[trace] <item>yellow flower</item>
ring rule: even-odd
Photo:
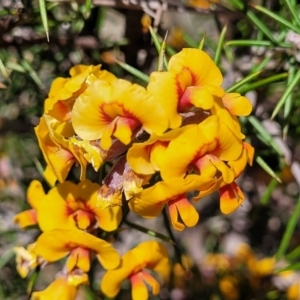
[[[222,175],[213,185],[206,190],[201,190],[198,196],[194,198],[194,201],[198,201],[198,200],[215,191],[219,190],[220,194],[220,209],[222,213],[227,214],[231,213],[239,207],[243,202],[245,198],[244,194],[239,187],[235,182],[227,183],[224,179]],[[242,145],[243,149],[239,157],[235,160],[229,161],[227,164],[231,171],[234,175],[234,179],[238,178],[243,170],[244,170],[247,164],[252,165],[253,158],[254,154],[254,148],[250,144],[243,142]]]
[[[222,97],[225,93],[220,86],[223,80],[221,72],[208,55],[203,51],[196,49],[185,49],[171,57],[168,66],[168,72],[153,72],[150,77],[150,82],[148,86],[148,90],[155,98],[158,102],[163,103],[164,108],[168,117],[170,128],[177,128],[181,126],[182,118],[179,113],[185,112],[193,106],[207,110],[212,107],[214,100],[214,96]]]
[[[216,116],[210,116],[198,125],[193,125],[182,127],[187,130],[170,142],[165,152],[164,158],[161,161],[160,169],[162,178],[166,180],[173,177],[184,177],[191,168],[197,171],[203,176],[211,178],[215,178],[218,173],[222,174],[223,180],[228,183],[232,182],[234,178],[234,174],[230,169],[225,162],[237,159],[242,152],[242,141],[232,134],[228,127],[223,125],[222,121]]]
[[[140,244],[136,247],[123,255],[121,265],[116,269],[107,271],[103,277],[101,283],[101,291],[108,297],[114,298],[119,292],[123,281],[128,278],[130,280],[132,288],[132,300],[144,300],[148,299],[148,290],[145,284],[146,283],[152,288],[152,292],[154,295],[158,295],[160,290],[160,285],[154,277],[148,273],[147,269],[152,270],[157,273],[164,282],[168,282],[170,270],[169,261],[167,250],[162,244],[155,241],[148,241]]]
[[[28,273],[32,270],[33,270],[44,261],[40,258],[34,251],[35,244],[31,244],[27,246],[27,249],[23,247],[14,247],[13,249],[16,255],[17,270],[21,277],[23,278],[27,277]]]
[[[60,182],[63,182],[67,176],[71,168],[76,161],[75,157],[68,148],[67,142],[62,143],[57,142],[53,137],[54,136],[53,132],[57,128],[51,128],[49,122],[47,122],[46,115],[43,115],[40,120],[40,122],[35,128],[35,132],[38,139],[39,146],[42,151],[44,157],[46,162]],[[64,141],[62,135],[57,133],[56,136],[60,136],[59,137],[60,142]]]
[[[71,284],[69,278],[70,276],[66,277],[61,276],[57,278],[45,289],[46,290],[34,292],[32,295],[31,300],[75,300],[79,284],[76,285],[72,282]],[[87,284],[88,282],[88,277],[85,273],[80,276],[82,277],[80,281],[81,284]]]
[[[115,81],[116,77],[112,74],[104,70],[100,70],[101,65],[93,66],[77,65],[70,69],[71,78],[58,78],[53,81],[49,94],[49,98],[45,99],[44,109],[45,113],[50,115],[58,120],[58,121],[63,122],[69,121],[71,118],[71,114],[73,106],[77,98],[94,80],[99,79],[111,82]]]
[[[185,178],[175,178],[165,181],[161,181],[150,187],[145,189],[140,193],[134,196],[129,202],[129,209],[146,218],[153,218],[159,215],[166,204],[168,204],[171,222],[173,226],[176,230],[182,231],[186,226],[191,227],[197,224],[199,216],[196,210],[186,197],[186,193],[189,191],[201,189],[205,189],[214,183],[215,179],[196,175],[189,175]]]
[[[38,139],[39,145],[43,153],[45,159],[49,167],[60,183],[64,181],[73,165],[77,162],[81,168],[80,180],[85,180],[86,167],[90,162],[97,172],[106,156],[106,151],[102,150],[96,143],[92,144],[91,142],[81,141],[77,138],[75,138],[75,134],[71,123],[65,122],[62,123],[49,115],[43,115],[38,126],[35,127],[36,135]]]
[[[100,187],[101,186],[88,180],[85,180],[76,185],[72,182],[66,181],[51,189],[40,204],[38,210],[38,222],[41,230],[46,231],[54,229],[71,229],[75,227],[84,230],[89,230],[95,228],[96,225],[106,231],[112,231],[117,229],[122,217],[122,212],[120,207],[115,207],[102,210],[97,204],[97,193]]]
[[[299,281],[294,283],[290,286],[289,286],[286,292],[287,298],[289,300],[299,300],[300,296],[300,285]]]
[[[152,133],[162,134],[168,127],[168,123],[162,105],[154,98],[142,87],[121,79],[119,79],[112,84],[102,80],[96,80],[79,96],[74,105],[72,113],[72,121],[75,131],[82,140],[94,140],[101,139],[101,147],[105,149],[109,149],[112,143],[112,137],[116,138],[126,145],[130,143],[135,132],[142,128],[151,134]]]
[[[160,167],[165,156],[165,152],[170,142],[177,137],[182,134],[192,126],[184,126],[186,127],[172,130],[160,136],[152,134],[148,140],[142,143],[134,143],[129,149],[127,153],[127,161],[130,166],[136,173],[145,175],[149,175],[153,174],[157,171],[160,171]]]
[[[90,256],[92,252],[95,253],[100,263],[106,269],[112,269],[117,267],[120,262],[120,257],[118,253],[109,243],[86,232],[76,229],[65,230],[61,229],[47,231],[41,234],[37,240],[34,248],[34,252],[50,263],[61,259],[69,255],[66,264],[67,270],[70,272],[77,267],[78,268],[85,272],[89,271],[90,267]]]
[[[224,276],[224,277],[220,279],[219,286],[220,290],[225,298],[225,299],[232,300],[239,299],[238,281],[237,278],[227,275],[229,276]]]
[[[41,183],[37,180],[33,180],[30,184],[27,190],[27,200],[28,204],[32,207],[32,209],[26,210],[18,214],[14,217],[14,222],[18,224],[21,228],[23,228],[37,224],[37,209],[40,204],[45,196],[45,193]]]

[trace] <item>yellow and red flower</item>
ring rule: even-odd
[[[43,231],[47,231],[55,229],[68,229],[77,228],[90,231],[97,226],[106,231],[112,231],[117,229],[122,217],[122,212],[120,207],[112,207],[104,210],[99,207],[98,202],[97,195],[100,185],[93,183],[89,180],[85,180],[76,185],[68,180],[51,189],[47,194],[39,206],[38,211],[38,222],[40,227]]]
[[[223,80],[221,72],[209,56],[203,51],[196,49],[188,49],[186,48],[177,54],[173,55],[168,64],[168,72],[153,72],[150,77],[150,82],[147,89],[155,98],[158,102],[162,103],[167,115],[169,122],[169,127],[173,129],[180,127],[182,120],[180,114],[188,110],[194,106],[208,111],[213,106],[214,100],[214,96],[221,97],[225,94],[221,86]]]
[[[117,267],[120,262],[120,257],[117,251],[107,242],[93,235],[78,229],[59,229],[43,232],[37,240],[33,251],[47,261],[52,262],[56,261],[68,256],[66,264],[67,269],[70,273],[73,269],[78,268],[85,272],[89,271],[90,267],[90,257],[92,253],[95,253],[98,260],[105,269],[112,269]]]
[[[114,137],[126,145],[130,143],[134,134],[142,128],[149,133],[162,134],[168,127],[168,123],[162,105],[142,87],[124,80],[119,79],[112,84],[102,80],[96,80],[79,96],[74,105],[72,113],[72,121],[75,131],[82,140],[94,140],[101,139],[100,146],[105,149],[109,149],[112,143],[112,137]]]
[[[100,70],[101,65],[96,66],[78,65],[70,69],[71,78],[62,78],[60,77],[54,80],[51,86],[49,93],[49,98],[45,99],[44,110],[45,114],[49,114],[56,119],[61,122],[66,122],[70,120],[73,106],[78,96],[95,80],[99,79],[110,82],[114,82],[117,78],[112,74],[104,70]]]
[[[27,277],[30,271],[34,270],[37,266],[41,265],[44,261],[42,258],[37,255],[34,251],[35,244],[31,244],[26,247],[28,248],[20,247],[14,247],[13,249],[16,255],[16,258],[17,270],[20,276],[23,278]]]
[[[175,178],[168,180],[159,182],[137,194],[129,201],[129,209],[146,218],[153,218],[159,215],[166,204],[168,205],[171,223],[176,230],[182,231],[185,227],[192,227],[197,224],[199,217],[198,213],[194,207],[187,198],[186,193],[190,191],[201,189],[206,189],[215,183],[215,178],[207,178],[203,176],[193,175],[189,175],[185,178]]]
[[[89,284],[88,275],[84,273],[77,272],[73,272],[65,275],[63,274],[57,277],[45,290],[41,291],[37,291],[32,294],[31,300],[62,300],[60,299],[69,300],[75,300],[77,294],[78,288],[81,285]]]
[[[160,283],[147,271],[148,269],[157,273],[162,281],[166,283],[169,279],[170,268],[167,250],[163,244],[155,241],[146,241],[148,242],[143,242],[133,249],[125,253],[122,257],[122,261],[120,265],[117,269],[107,271],[103,277],[101,283],[101,291],[108,297],[113,298],[119,293],[122,282],[126,279],[130,280],[132,288],[132,300],[144,300],[148,299],[148,290],[145,283],[146,283],[152,288],[152,292],[154,295],[158,295],[160,291]]]

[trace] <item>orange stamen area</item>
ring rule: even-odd
[[[86,272],[89,270],[90,264],[89,266],[90,254],[90,250],[79,246],[80,247],[73,248],[73,250],[71,251],[67,261],[67,267],[69,271],[71,271],[77,267],[78,267],[84,271]],[[72,245],[68,244],[69,247]]]
[[[91,212],[80,209],[73,214],[73,218],[78,228],[84,230],[86,229],[95,223],[96,221],[95,215]]]
[[[126,126],[130,128],[132,132],[136,129],[140,127],[141,123],[133,118],[131,117],[124,117],[120,116],[117,121],[116,124],[117,129],[120,126]]]
[[[93,225],[96,223],[96,218],[92,208],[88,205],[85,199],[77,198],[76,200],[72,199],[67,199],[66,202],[66,215],[68,216],[72,216],[78,228],[84,230]]]

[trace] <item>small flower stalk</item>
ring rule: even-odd
[[[220,194],[220,209],[225,215],[235,211],[243,202],[245,198],[236,181],[248,164],[252,164],[254,149],[245,140],[237,117],[249,115],[252,108],[249,100],[237,93],[226,93],[222,87],[223,78],[219,69],[205,52],[197,49],[184,49],[170,58],[167,71],[151,73],[149,85],[144,87],[116,77],[99,66],[78,65],[70,69],[70,78],[58,78],[54,80],[44,106],[44,113],[34,130],[47,165],[44,175],[51,188],[45,192],[40,181],[33,181],[28,188],[27,200],[31,208],[15,216],[15,221],[20,227],[39,226],[42,232],[35,243],[26,248],[16,248],[19,274],[23,277],[38,266],[44,267],[53,262],[66,258],[64,268],[46,290],[32,293],[32,299],[54,299],[53,294],[58,293],[62,299],[75,299],[78,288],[82,285],[89,284],[88,275],[94,257],[106,271],[101,283],[101,290],[108,297],[115,297],[119,292],[123,281],[128,278],[131,284],[132,299],[148,299],[148,290],[145,283],[150,286],[153,294],[158,296],[161,284],[165,284],[169,281],[170,265],[167,249],[163,244],[156,241],[145,241],[121,256],[107,240],[99,238],[101,232],[108,236],[118,229],[123,217],[124,207],[145,218],[156,218],[166,206],[173,229],[181,231],[198,223],[199,215],[192,203],[216,191]],[[75,183],[68,180],[71,170],[78,168],[79,182]],[[99,182],[92,182],[89,178],[89,168],[101,175]],[[191,199],[191,191],[195,196]]]

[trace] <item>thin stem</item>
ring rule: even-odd
[[[154,237],[157,237],[174,245],[175,244],[172,238],[166,236],[162,234],[144,227],[134,223],[132,223],[129,221],[126,220],[123,222],[132,228],[133,228]]]
[[[169,235],[171,240],[174,241],[174,247],[175,255],[177,260],[181,265],[184,269],[184,266],[181,259],[182,255],[181,251],[178,246],[178,244],[170,226],[169,218],[168,217],[166,205],[163,210],[163,218],[165,227]]]

